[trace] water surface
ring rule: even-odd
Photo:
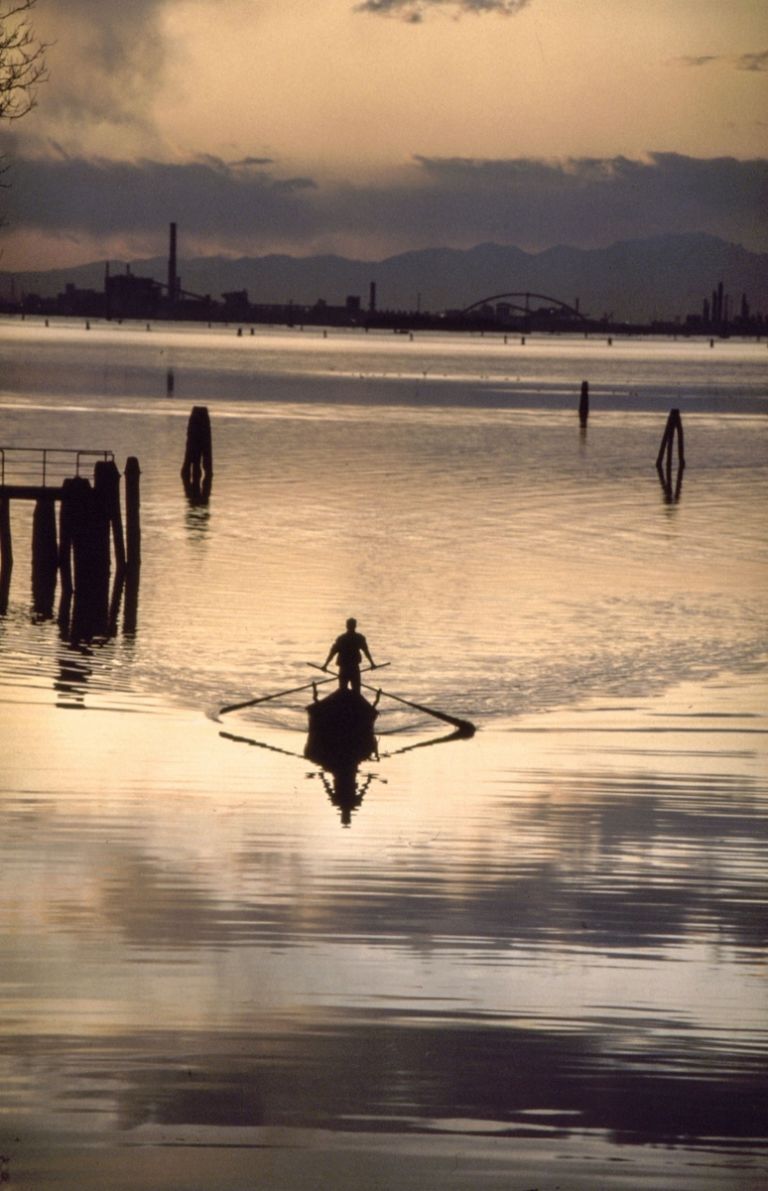
[[[30,508],[13,508],[16,560],[7,614],[0,620],[1,1015],[0,1170],[21,1188],[457,1187],[760,1188],[766,1177],[766,547],[768,476],[761,344],[638,344],[351,336],[211,330],[27,324],[0,327],[0,444],[102,447],[141,459],[144,557],[135,627],[119,611],[113,636],[75,644],[32,610],[29,577]],[[221,717],[221,705],[306,682],[351,613],[367,634],[387,689],[477,723],[475,738],[433,745],[446,726],[382,704],[380,758],[361,767],[355,806],[338,806],[332,780],[302,758],[304,694]],[[210,505],[189,507],[178,477],[190,404],[207,403],[213,420],[215,476]],[[653,466],[672,390],[684,417],[688,463],[678,501],[665,494]],[[599,395],[585,435],[574,414],[585,375]]]

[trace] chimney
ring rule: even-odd
[[[177,273],[177,249],[176,245],[177,233],[177,226],[175,222],[170,222],[170,235],[168,269],[168,300],[170,304],[174,304],[177,299],[178,286]]]
[[[376,283],[371,281],[369,292],[369,313],[376,313]]]

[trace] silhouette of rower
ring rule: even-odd
[[[332,659],[337,656],[339,669],[339,690],[345,690],[348,686],[356,693],[360,694],[361,682],[360,667],[361,655],[364,654],[372,668],[376,668],[364,635],[356,631],[357,621],[350,617],[346,622],[346,632],[340,635],[332,645],[327,658],[322,668],[326,670]]]

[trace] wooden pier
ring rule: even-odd
[[[137,583],[140,558],[138,460],[128,459],[126,466],[126,529],[124,533],[120,492],[120,476],[112,450],[10,447],[0,447],[0,614],[6,613],[14,558],[10,511],[13,501],[35,502],[32,523],[32,590],[35,613],[51,617],[58,576],[61,580],[62,603],[68,606],[74,593],[74,621],[99,634],[109,621],[109,584],[113,558],[116,584]]]

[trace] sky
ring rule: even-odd
[[[178,222],[180,256],[338,253],[373,260],[411,249],[446,245],[459,248],[492,241],[537,251],[562,243],[587,248],[669,232],[704,231],[755,250],[768,251],[768,0],[332,0],[37,0],[31,19],[47,50],[48,81],[38,90],[36,109],[22,120],[0,124],[0,149],[9,165],[0,199],[0,270],[29,270],[166,254],[169,221]]]

